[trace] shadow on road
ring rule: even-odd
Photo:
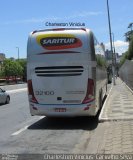
[[[97,128],[98,126],[98,118],[102,108],[101,108],[95,117],[82,117],[66,118],[50,118],[46,117],[40,120],[28,127],[29,130],[40,130],[38,129],[42,130],[44,129],[61,130],[76,130],[74,129],[81,130],[79,129],[86,130],[93,130]],[[107,96],[105,96],[102,103],[103,105],[105,101]]]
[[[41,129],[41,130],[45,129],[60,130],[76,130],[74,129],[81,130],[79,129],[86,130],[93,130],[97,128],[98,124],[98,119],[96,116],[95,118],[91,117],[84,117],[68,118],[50,118],[46,117],[40,120],[28,127],[28,129],[33,130],[37,130]]]

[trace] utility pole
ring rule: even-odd
[[[114,58],[113,51],[112,42],[111,29],[110,17],[109,6],[108,0],[107,1],[107,5],[108,19],[109,29],[110,41],[110,45],[112,56],[112,65],[113,79],[113,85],[115,85],[115,71]]]
[[[113,54],[114,58],[114,63],[116,67],[116,57],[115,48],[114,37],[114,33],[110,33],[112,34],[113,42],[113,52],[114,56]]]

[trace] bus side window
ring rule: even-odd
[[[91,61],[96,61],[95,50],[95,49],[94,45],[95,47],[93,35],[91,33],[90,39],[91,53]]]

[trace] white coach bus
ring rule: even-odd
[[[27,73],[28,91],[30,111],[31,115],[59,116],[95,116],[100,108],[103,98],[106,93],[107,89],[107,76],[105,64],[105,56],[101,46],[97,41],[94,36],[91,30],[83,28],[59,28],[57,29],[51,29],[41,30],[35,31],[31,33],[28,39],[27,50]]]

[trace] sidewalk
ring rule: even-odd
[[[8,91],[12,90],[17,89],[27,88],[27,83],[24,83],[20,84],[6,85],[0,86],[0,88],[4,89],[4,90]]]
[[[118,120],[133,120],[133,94],[127,87],[124,82],[122,82],[120,78],[117,78],[116,81],[116,85],[114,86],[112,86],[111,90],[108,96],[106,101],[105,102],[100,115],[99,117],[99,121],[103,121]]]
[[[106,100],[100,115],[99,118],[100,123],[99,124],[96,130],[93,131],[93,134],[86,148],[86,153],[89,154],[133,154],[133,94],[121,80],[122,79],[117,78],[115,86],[112,86],[112,88]]]
[[[101,114],[99,118],[99,121],[104,122],[102,125],[106,128],[105,129],[103,136],[103,140],[102,145],[98,148],[97,152],[99,153],[110,154],[132,154],[133,152],[133,122],[132,124],[133,116],[133,94],[121,80],[122,79],[117,78],[115,86],[112,86],[112,88],[106,101],[103,107]]]

